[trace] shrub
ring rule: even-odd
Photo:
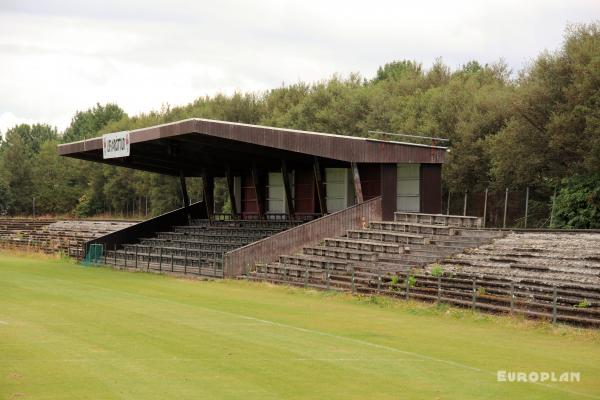
[[[430,274],[435,277],[439,277],[443,276],[444,272],[442,268],[439,264],[434,264],[431,269]]]
[[[585,297],[581,302],[574,306],[574,307],[579,308],[587,308],[591,306],[591,304]]]
[[[77,217],[81,217],[79,218],[86,217],[92,215],[92,208],[90,198],[85,194],[80,197],[80,198],[77,205],[76,206],[73,211],[73,214]]]
[[[556,196],[553,222],[551,228],[590,229],[596,229],[600,228],[600,174],[596,174],[589,176],[578,176],[563,180],[563,184],[567,186],[562,188]]]
[[[408,284],[410,288],[414,287],[415,286],[417,281],[415,277],[411,275],[407,278],[408,280]]]

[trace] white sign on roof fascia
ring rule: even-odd
[[[106,134],[102,136],[103,151],[103,159],[128,157],[130,154],[130,140],[129,131],[123,131],[114,133]]]

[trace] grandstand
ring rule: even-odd
[[[435,213],[441,212],[441,169],[446,149],[435,145],[426,145],[267,127],[200,119],[191,119],[173,123],[131,131],[124,142],[130,143],[129,153],[115,157],[106,156],[103,137],[59,145],[60,155],[86,160],[165,174],[180,178],[183,208],[86,242],[86,246],[102,245],[106,259],[123,266],[158,264],[160,270],[167,260],[174,270],[192,270],[200,275],[230,277],[242,275],[253,267],[253,261],[264,260],[265,254],[259,252],[239,258],[237,252],[251,244],[308,221],[317,222],[316,226],[324,227],[333,220],[324,218],[356,207],[360,208],[369,201],[375,200],[379,203],[366,218],[392,221],[394,212],[399,209]],[[217,176],[226,178],[232,212],[221,222],[214,206],[214,180]],[[190,204],[185,177],[202,177],[204,201]],[[347,221],[336,222],[338,229],[357,222],[354,215],[347,215]],[[296,246],[314,238],[297,238],[285,241]]]
[[[480,217],[442,215],[441,171],[446,149],[438,146],[379,140],[199,119],[193,119],[122,133],[132,148],[117,157],[105,157],[102,137],[58,146],[60,155],[174,176],[180,179],[183,208],[88,240],[77,254],[82,257],[92,249],[102,248],[98,262],[120,268],[212,278],[234,278],[370,294],[374,293],[448,303],[492,312],[507,312],[589,325],[600,325],[600,291],[598,284],[598,233],[589,233],[588,237],[528,235],[516,237],[514,233],[483,228]],[[225,177],[232,211],[221,215],[214,202],[214,178]],[[190,204],[185,177],[202,177],[204,200]],[[560,239],[563,247],[554,245]]]

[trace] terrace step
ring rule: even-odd
[[[376,230],[384,230],[398,232],[435,235],[446,235],[451,236],[456,235],[456,229],[457,228],[445,225],[437,225],[435,224],[429,225],[417,223],[405,222],[376,221],[368,223],[369,228]]]
[[[205,257],[217,259],[223,257],[223,251],[190,248],[174,247],[158,247],[141,244],[126,244],[124,246],[126,250],[132,253],[142,253],[156,255],[164,254],[162,255],[167,256],[172,255],[179,256],[190,259],[204,258]]]
[[[191,249],[212,250],[225,252],[240,247],[246,243],[229,243],[209,242],[189,240],[172,240],[152,238],[145,238],[140,241],[139,245],[154,247],[175,247]]]
[[[378,254],[373,252],[330,246],[312,246],[308,247],[304,247],[303,252],[307,255],[315,255],[323,257],[337,258],[346,260],[361,261],[374,262],[378,260]]]
[[[374,240],[345,238],[326,238],[324,241],[325,245],[329,247],[337,247],[374,252],[387,253],[400,253],[400,245],[391,243],[386,243]]]
[[[186,240],[203,242],[228,243],[241,243],[246,244],[263,238],[262,235],[247,234],[247,235],[216,234],[212,233],[193,234],[178,232],[157,232],[157,239],[172,240]]]
[[[262,220],[205,220],[207,219],[200,220],[196,219],[191,221],[191,225],[195,226],[214,227],[235,227],[258,228],[266,227],[266,228],[283,230],[300,225],[304,221]]]
[[[346,233],[348,237],[354,239],[365,239],[384,242],[414,244],[418,243],[423,245],[426,238],[422,235],[412,233],[370,229],[362,229],[360,230],[350,230]]]
[[[301,254],[297,254],[295,255],[283,255],[279,257],[279,261],[281,264],[298,265],[305,267],[310,267],[314,268],[327,269],[327,268],[334,269],[346,270],[348,267],[348,262],[318,256]]]
[[[455,215],[434,214],[418,213],[396,212],[394,214],[394,220],[400,222],[409,222],[431,224],[436,224],[463,227],[479,227],[482,225],[482,221],[479,217]]]

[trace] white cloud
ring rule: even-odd
[[[285,83],[323,79],[335,72],[357,72],[370,77],[379,65],[397,59],[413,59],[429,65],[440,55],[453,68],[473,59],[488,63],[503,58],[516,70],[544,49],[556,49],[559,45],[567,22],[588,22],[600,13],[600,4],[594,0],[472,1],[468,0],[446,1],[422,0],[418,2],[383,1],[328,1],[306,0],[299,2],[268,0],[249,2],[228,0],[219,2],[150,0],[86,2],[67,0],[49,2],[28,0],[3,0],[0,4],[0,116],[0,131],[17,121],[49,122],[64,130],[76,110],[88,108],[96,103],[116,102],[131,114],[160,107],[162,103],[182,104],[203,95],[240,90],[262,90]]]

